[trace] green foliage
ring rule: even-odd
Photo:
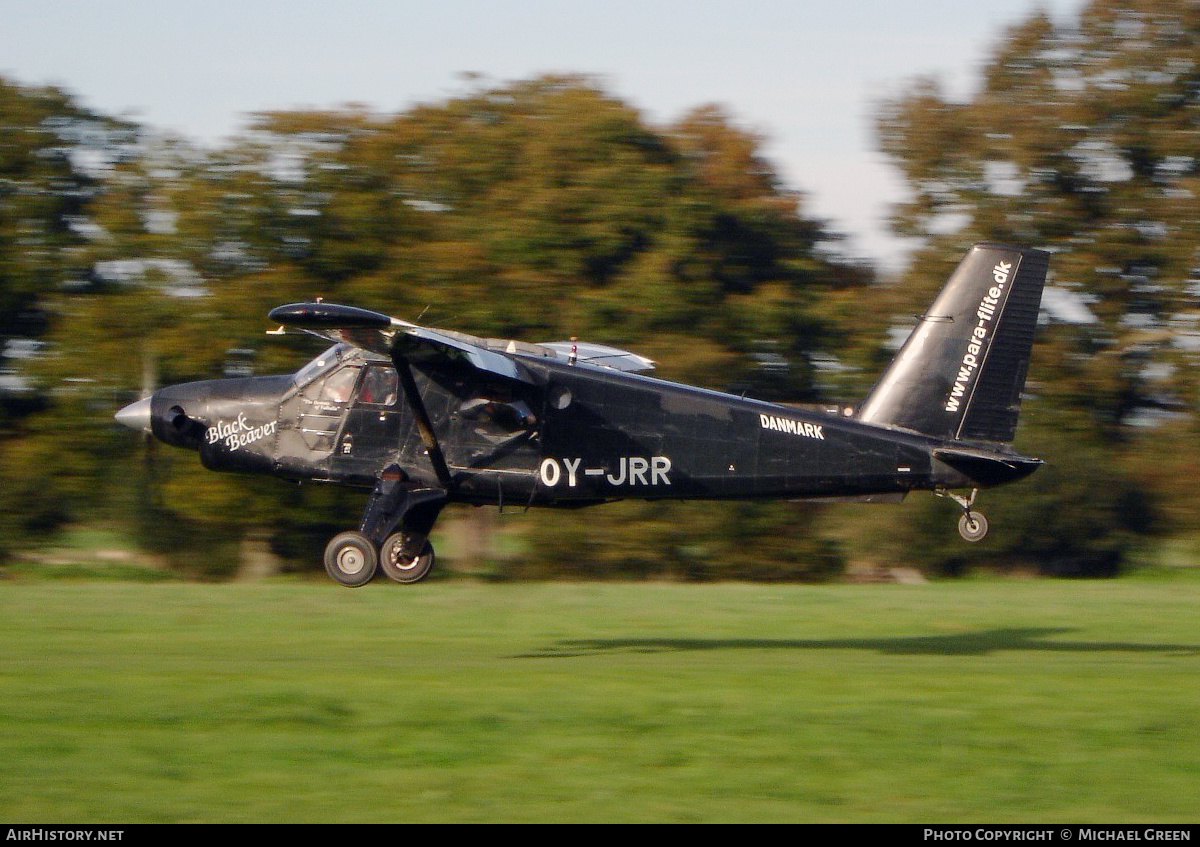
[[[700,108],[672,128],[652,128],[630,107],[583,77],[543,77],[383,116],[356,110],[262,114],[243,138],[222,150],[199,151],[176,139],[147,144],[137,157],[115,156],[85,211],[102,236],[75,245],[72,260],[97,269],[90,285],[46,289],[38,302],[53,315],[50,354],[26,372],[51,399],[48,408],[26,418],[8,466],[14,474],[51,459],[59,470],[50,480],[28,474],[30,500],[17,534],[45,530],[107,508],[132,515],[147,546],[190,574],[217,575],[206,562],[229,561],[241,538],[265,533],[285,558],[311,552],[294,538],[358,520],[342,501],[276,484],[209,474],[190,456],[145,448],[112,429],[111,411],[155,386],[219,375],[236,357],[260,373],[293,370],[313,347],[262,336],[264,314],[275,305],[319,296],[483,335],[542,340],[575,336],[633,347],[658,360],[663,375],[796,401],[817,396],[809,359],[838,321],[813,309],[824,291],[866,284],[868,273],[818,258],[815,248],[824,235],[760,155],[761,139],[738,128],[719,108]],[[809,519],[792,508],[754,506],[684,511],[704,533],[661,533],[654,515],[623,526],[624,546],[643,551],[632,559],[614,554],[583,556],[581,568],[612,562],[619,573],[661,571],[647,561],[662,553],[683,578],[743,577],[776,552],[773,536],[756,541],[752,527],[798,526]],[[783,567],[781,573],[811,575],[836,566],[837,555],[820,541],[796,546],[812,563]],[[554,534],[555,518],[534,519],[530,538]]]
[[[1171,0],[1144,0],[1122,4],[1094,3],[1086,8],[1077,27],[1056,28],[1039,14],[1011,31],[984,68],[984,87],[969,103],[948,102],[933,83],[924,83],[883,108],[879,120],[880,146],[903,172],[914,197],[896,209],[895,226],[899,233],[928,239],[905,290],[938,275],[925,272],[955,254],[949,247],[983,239],[1041,246],[1054,250],[1052,282],[1085,296],[1099,321],[1090,332],[1093,350],[1106,356],[1105,370],[1132,395],[1152,388],[1130,359],[1181,366],[1189,362],[1172,342],[1195,328],[1182,313],[1194,305],[1193,279],[1200,262],[1200,219],[1193,193],[1199,188],[1196,61],[1200,53],[1200,28],[1193,4]],[[1055,382],[1085,378],[1089,361],[1061,356]],[[1121,392],[1101,392],[1093,404],[1116,421],[1125,417]],[[1172,386],[1196,401],[1194,379]]]
[[[40,322],[36,314],[40,298],[54,290],[72,268],[68,249],[81,241],[69,224],[83,213],[87,199],[95,192],[94,179],[76,170],[69,158],[70,146],[65,142],[73,130],[92,122],[102,122],[75,104],[68,95],[54,88],[29,89],[0,78],[0,337],[6,338],[19,331],[35,331]]]
[[[1114,462],[1113,449],[1095,444],[1091,421],[1061,413],[1054,415],[1035,414],[1022,424],[1023,441],[1045,456],[1048,464],[1018,486],[985,493],[980,504],[991,526],[988,536],[979,543],[965,546],[955,530],[960,509],[953,501],[922,498],[906,504],[904,517],[879,543],[895,558],[937,574],[959,575],[979,567],[1056,576],[1114,576],[1146,545],[1159,519],[1151,490]]]
[[[985,64],[982,89],[967,102],[950,102],[933,82],[921,82],[882,109],[878,121],[880,145],[904,175],[913,197],[895,210],[896,231],[926,240],[912,271],[896,289],[896,313],[915,312],[963,245],[978,241],[1010,242],[1052,250],[1050,285],[1079,298],[1097,318],[1093,324],[1046,327],[1036,343],[1025,410],[1043,422],[1021,424],[1031,452],[1045,454],[1052,464],[1016,491],[987,495],[1001,510],[989,512],[996,535],[969,557],[976,562],[1018,556],[1045,569],[1108,573],[1125,561],[1137,538],[1160,527],[1176,488],[1167,468],[1176,461],[1143,436],[1145,420],[1166,409],[1187,422],[1170,437],[1177,448],[1194,455],[1197,447],[1196,409],[1200,400],[1195,339],[1200,331],[1198,303],[1200,150],[1200,20],[1194,3],[1171,0],[1089,3],[1076,24],[1058,27],[1039,13],[1009,31]],[[946,551],[931,555],[934,560],[966,559]],[[1200,512],[1193,511],[1186,527],[1194,532]]]
[[[1033,479],[981,498],[993,535],[967,548],[953,534],[953,505],[915,496],[900,512],[864,509],[850,545],[836,540],[819,508],[793,505],[631,503],[567,515],[530,514],[519,525],[528,556],[507,575],[611,575],[676,579],[819,579],[840,571],[849,545],[942,572],[987,565],[1077,573],[1112,573],[1155,533],[1200,534],[1200,496],[1195,493],[1200,321],[1200,75],[1200,22],[1194,4],[1177,0],[1093,2],[1068,26],[1036,13],[1006,33],[984,64],[980,90],[965,102],[952,102],[933,81],[919,81],[878,112],[879,144],[911,189],[894,214],[895,230],[925,242],[900,285],[877,287],[871,270],[829,257],[830,236],[762,155],[763,142],[718,106],[699,106],[670,126],[656,126],[586,76],[548,76],[469,92],[388,115],[357,109],[263,113],[227,147],[201,151],[183,140],[137,139],[134,127],[83,111],[66,93],[0,81],[0,341],[22,334],[48,343],[39,358],[7,363],[26,390],[5,392],[0,420],[0,544],[29,543],[74,520],[126,516],[149,546],[189,573],[211,576],[252,538],[287,560],[317,562],[308,538],[358,522],[355,496],[207,473],[191,456],[150,450],[111,423],[112,410],[159,385],[232,373],[290,372],[314,351],[304,340],[265,338],[265,313],[278,304],[320,297],[482,335],[537,341],[576,337],[633,348],[657,360],[661,376],[780,401],[855,401],[892,355],[882,342],[897,316],[919,313],[970,242],[1006,241],[1053,250],[1051,286],[1089,307],[1095,323],[1044,326],[1035,347],[1019,447],[1050,461]]]
[[[815,508],[808,504],[624,502],[590,508],[586,513],[570,512],[538,516],[528,537],[528,548],[502,569],[506,578],[665,579],[675,581],[700,582],[731,579],[758,582],[820,582],[840,574],[845,566],[840,549],[833,541],[816,533]]]

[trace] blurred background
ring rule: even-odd
[[[956,6],[928,3],[918,15],[942,20],[914,42],[880,24],[852,34],[853,18],[809,21],[775,3],[651,4],[654,13],[608,8],[603,34],[628,33],[627,40],[583,39],[591,18],[531,2],[495,25],[452,3],[434,27],[424,11],[382,27],[363,6],[340,4],[326,50],[299,34],[308,4],[258,5],[243,27],[219,4],[225,37],[211,42],[170,3],[95,22],[96,10],[59,3],[12,10],[0,64],[0,545],[3,568],[37,567],[64,539],[96,538],[160,572],[212,580],[261,573],[318,571],[326,538],[357,523],[366,498],[352,492],[207,473],[194,456],[140,439],[112,421],[113,411],[160,385],[210,377],[292,372],[320,349],[315,341],[264,336],[271,307],[318,296],[445,328],[538,342],[575,337],[629,348],[658,360],[660,376],[780,402],[858,402],[969,245],[984,240],[1038,247],[1054,252],[1016,449],[1049,462],[1027,482],[983,495],[992,534],[977,546],[958,540],[953,504],[920,494],[901,506],[623,502],[576,514],[451,508],[440,523],[441,571],[497,579],[577,577],[787,581],[958,575],[980,570],[1095,577],[1156,564],[1193,564],[1200,549],[1200,384],[1200,4],[1192,0],[1096,0],[976,16],[987,32],[955,37]],[[398,57],[441,77],[410,97],[366,49],[355,97],[355,37],[372,46],[395,34]],[[121,74],[167,85],[175,111],[140,117],[113,100]],[[887,76],[886,60],[916,43],[928,60],[962,61],[969,77]],[[290,95],[275,55],[304,60],[331,85]],[[540,21],[552,71],[528,69],[507,34],[537,34]],[[433,57],[449,43],[476,49],[480,64],[444,71]],[[829,126],[835,117],[859,125],[870,150],[857,152]],[[621,90],[648,67],[662,86],[644,101]],[[850,86],[829,51],[844,64],[867,57],[866,91]],[[193,47],[176,65],[129,60],[161,57],[181,33]],[[227,130],[220,124],[245,97],[261,97]],[[796,68],[783,79],[767,59],[792,52]],[[755,90],[744,114],[731,86]],[[813,148],[794,141],[811,126]]]

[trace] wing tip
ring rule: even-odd
[[[361,308],[321,302],[295,303],[274,308],[268,314],[269,319],[279,324],[300,329],[367,329],[382,330],[391,328],[393,324],[392,318],[382,314]]]

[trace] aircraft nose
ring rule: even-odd
[[[116,422],[137,431],[151,431],[151,397],[146,397],[122,408],[114,415]]]

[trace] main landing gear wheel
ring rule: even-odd
[[[974,543],[983,539],[988,531],[988,523],[983,514],[972,510],[972,506],[978,493],[978,489],[973,489],[968,496],[963,496],[944,489],[935,489],[935,495],[953,500],[963,509],[958,525],[959,534],[965,541]]]
[[[958,529],[961,537],[968,542],[977,542],[983,539],[988,531],[988,523],[984,515],[978,512],[966,512],[959,518]]]
[[[380,566],[384,574],[393,581],[405,584],[414,583],[424,578],[429,572],[435,561],[434,550],[428,539],[425,540],[419,554],[415,556],[404,553],[405,537],[402,533],[395,533],[384,542],[380,551]]]
[[[331,540],[326,547],[324,555],[325,568],[330,577],[340,584],[347,587],[360,587],[371,581],[377,570],[379,558],[374,545],[365,535],[357,531],[343,532]]]

